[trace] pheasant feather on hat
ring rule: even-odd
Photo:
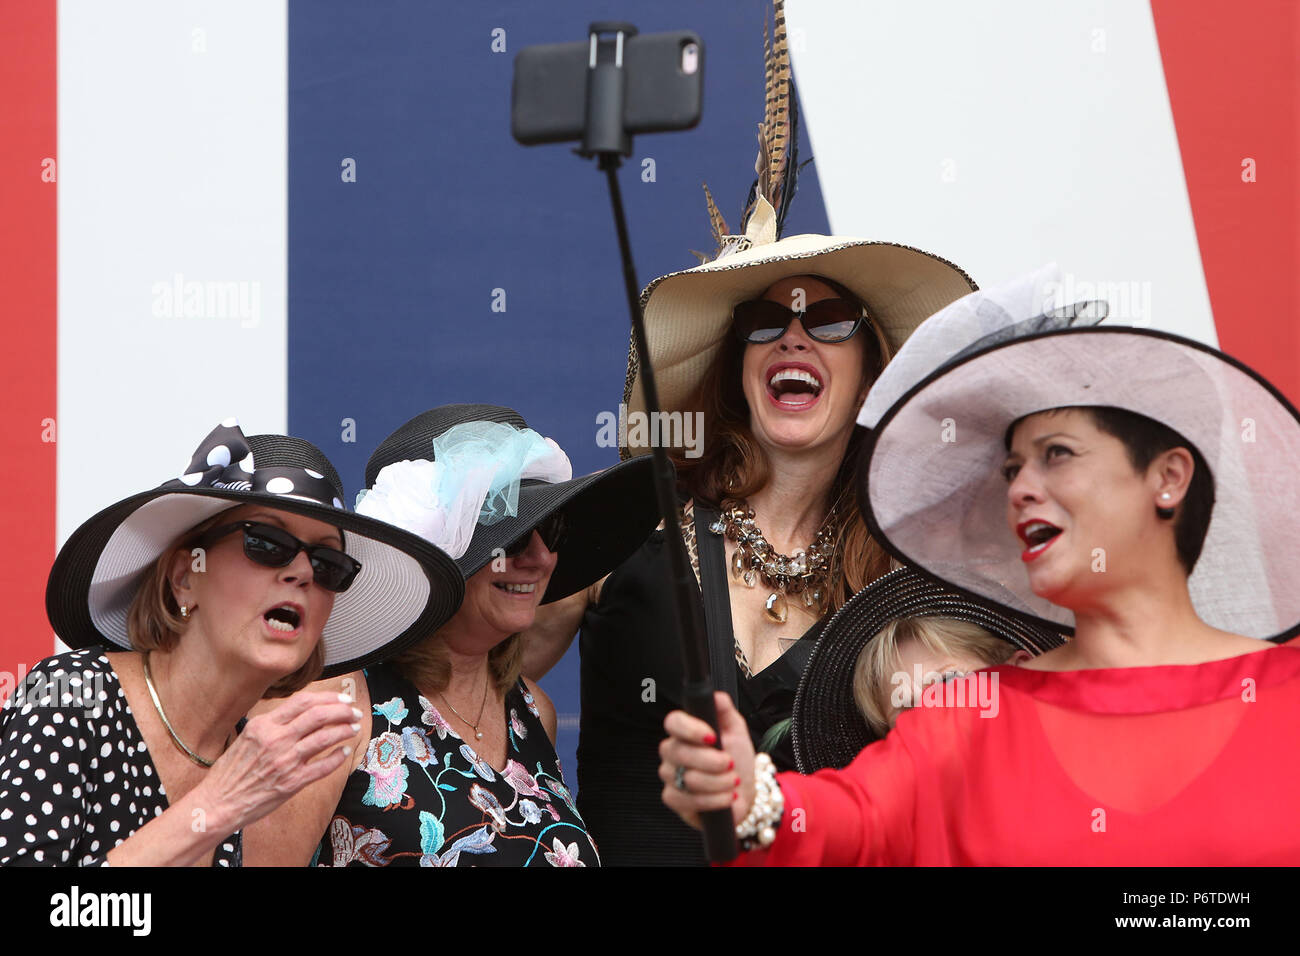
[[[729,330],[732,310],[738,303],[758,296],[777,280],[797,275],[818,275],[841,284],[859,298],[895,350],[926,317],[978,287],[964,271],[946,259],[903,244],[854,237],[811,234],[782,237],[782,228],[797,186],[799,115],[781,0],[774,0],[774,25],[769,35],[765,22],[765,102],[754,181],[747,198],[739,234],[731,234],[711,192],[705,187],[708,214],[716,245],[714,257],[701,265],[654,279],[641,295],[649,349],[664,412],[691,412],[691,398]],[[635,347],[629,347],[624,399],[629,415],[646,410]],[[649,447],[624,448],[624,456],[646,453]]]

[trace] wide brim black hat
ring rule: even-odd
[[[891,620],[913,617],[939,617],[955,619],[978,625],[1016,648],[1037,655],[1065,643],[1063,637],[1052,629],[1003,614],[995,607],[957,593],[912,568],[904,567],[887,573],[857,592],[828,622],[813,649],[798,686],[792,716],[791,734],[797,769],[806,774],[825,768],[841,768],[852,762],[864,747],[878,739],[857,707],[853,691],[855,669],[861,652]]]
[[[526,479],[519,482],[517,513],[491,524],[478,524],[466,551],[456,561],[466,579],[477,573],[524,533],[556,513],[563,513],[566,531],[556,553],[558,560],[541,603],[548,603],[569,596],[593,584],[628,558],[648,537],[660,520],[654,491],[651,459],[645,458],[621,463],[590,475],[557,482]],[[528,425],[519,413],[507,407],[481,404],[451,404],[432,409],[415,416],[388,436],[370,457],[366,467],[366,485],[373,487],[383,469],[402,461],[434,460],[433,440],[458,425],[476,422],[493,422],[527,430]]]
[[[358,669],[392,656],[438,628],[456,612],[464,595],[464,581],[453,559],[427,541],[385,523],[354,514],[343,507],[343,488],[335,469],[321,451],[305,440],[279,435],[244,436],[233,419],[225,421],[206,438],[183,476],[109,506],[78,527],[59,550],[47,583],[46,610],[56,634],[73,649],[99,644],[130,649],[127,613],[146,573],[156,560],[190,529],[232,507],[257,504],[330,523],[344,532],[344,549],[363,566],[348,590],[337,594],[322,636],[325,678]]]

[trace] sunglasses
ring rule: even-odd
[[[200,545],[207,548],[214,542],[237,530],[243,532],[243,549],[246,556],[256,564],[270,568],[281,568],[291,563],[300,551],[305,551],[310,559],[314,581],[330,592],[342,592],[348,589],[362,568],[361,563],[342,551],[327,546],[307,544],[284,530],[270,525],[249,521],[244,521],[211,529],[200,538]]]
[[[767,299],[748,300],[735,306],[732,313],[734,334],[743,342],[750,344],[763,344],[776,341],[783,336],[794,319],[798,318],[809,337],[819,342],[830,344],[841,343],[852,337],[862,325],[866,316],[865,310],[857,303],[843,298],[829,298],[810,303],[804,311],[799,312]]]
[[[509,557],[514,557],[523,552],[528,546],[531,540],[532,531],[536,530],[549,551],[554,552],[558,551],[567,531],[567,523],[563,513],[558,512],[553,514],[517,538],[504,548],[504,554]]]

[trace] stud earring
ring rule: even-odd
[[[1167,491],[1160,494],[1161,499],[1167,501],[1171,499],[1172,495]]]
[[[182,604],[180,608],[180,614],[183,619],[187,619],[189,615],[189,610],[187,605]]]

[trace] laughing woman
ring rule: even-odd
[[[1282,729],[1300,724],[1300,647],[1275,645],[1299,631],[1300,515],[1274,505],[1300,465],[1300,415],[1265,380],[1221,352],[1165,333],[1116,326],[1076,327],[1037,312],[1059,274],[1047,270],[993,294],[974,294],[931,318],[910,340],[870,397],[860,420],[875,430],[866,479],[871,518],[890,550],[957,588],[996,603],[1004,611],[1051,626],[1073,626],[1073,641],[1018,666],[996,668],[1000,689],[993,719],[973,707],[923,707],[905,712],[885,740],[868,746],[845,770],[781,776],[754,750],[737,713],[719,696],[724,752],[702,745],[709,728],[679,710],[667,718],[660,771],[664,801],[692,825],[702,810],[733,806],[747,861],[774,864],[1195,865],[1300,864],[1300,753]]]
[[[925,317],[975,287],[964,271],[936,256],[892,243],[811,234],[777,240],[780,196],[758,197],[742,237],[718,236],[723,252],[713,262],[654,280],[643,294],[646,328],[662,403],[668,414],[702,418],[702,446],[669,448],[678,471],[682,529],[701,591],[715,685],[734,698],[755,742],[777,753],[784,766],[794,766],[787,729],[800,676],[824,618],[888,568],[886,556],[870,537],[851,483],[864,433],[853,422],[864,396],[895,350]],[[538,678],[559,660],[580,628],[582,710],[579,749],[579,805],[609,864],[704,864],[700,839],[665,809],[659,799],[657,746],[664,716],[678,706],[684,679],[678,635],[663,593],[670,579],[661,531],[607,579],[542,613],[529,637],[525,673]],[[630,417],[645,410],[637,364],[631,360],[624,394]]]
[[[711,262],[653,280],[641,295],[648,341],[663,411],[698,440],[667,449],[677,468],[681,526],[699,586],[715,686],[733,697],[754,739],[793,767],[788,727],[800,676],[823,621],[856,591],[889,569],[885,554],[870,537],[851,483],[864,433],[853,424],[857,407],[893,352],[925,317],[976,287],[962,269],[934,255],[894,243],[809,234],[780,238],[799,168],[797,106],[787,60],[782,4],[777,1],[757,178],[739,235],[731,235],[710,196],[709,205],[718,254]],[[607,863],[627,865],[699,865],[705,863],[701,840],[660,802],[657,747],[665,715],[679,705],[684,678],[676,625],[663,594],[671,579],[661,531],[656,533],[632,558],[587,591],[542,612],[529,638],[524,672],[538,678],[560,659],[580,628],[582,709],[578,752],[579,804]],[[629,425],[646,407],[635,353],[630,354],[624,396]],[[628,454],[649,452],[630,426]]]
[[[648,535],[656,520],[649,462],[643,459],[575,480],[565,452],[535,432],[510,408],[453,404],[424,413],[402,426],[381,444],[366,465],[367,490],[357,512],[390,522],[439,544],[455,557],[466,579],[465,601],[454,617],[407,652],[321,688],[355,695],[363,714],[351,759],[249,832],[250,865],[317,862],[327,866],[597,866],[602,860],[562,776],[554,746],[556,719],[551,702],[536,685],[520,676],[523,631],[532,625],[538,605],[584,589],[623,559]]]
[[[7,703],[0,719],[0,865],[241,865],[241,830],[344,762],[357,711],[336,693],[293,693],[324,673],[347,671],[386,651],[395,652],[452,615],[464,588],[452,559],[413,535],[342,510],[342,487],[332,466],[312,444],[282,435],[244,436],[232,419],[208,435],[182,476],[109,507],[75,530],[59,553],[49,579],[46,605],[54,631],[75,650],[41,661]],[[292,695],[273,716],[240,721],[260,698]]]

